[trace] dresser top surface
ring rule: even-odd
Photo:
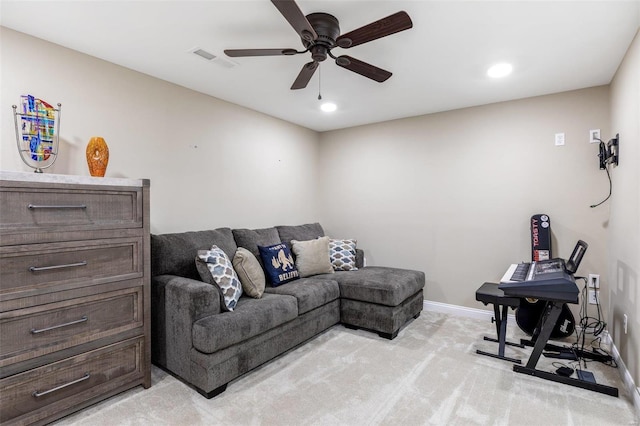
[[[149,179],[143,179],[114,178],[110,177],[97,177],[74,175],[52,174],[42,173],[6,171],[0,170],[0,180],[7,181],[33,182],[36,183],[54,183],[71,184],[94,185],[117,186],[129,186],[134,187],[149,186]]]

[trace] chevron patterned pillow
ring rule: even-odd
[[[335,271],[353,271],[358,269],[356,266],[356,248],[357,240],[353,239],[329,239],[329,251],[331,263]]]
[[[220,290],[224,304],[228,311],[233,311],[242,293],[242,286],[230,260],[223,250],[214,244],[210,250],[199,250],[196,259],[196,265],[203,281],[217,285]]]

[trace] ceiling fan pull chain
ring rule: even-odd
[[[321,68],[319,63],[318,65],[318,73],[319,81],[318,79],[319,85],[318,101],[322,99],[321,92]]]

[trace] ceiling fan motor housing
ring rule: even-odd
[[[326,60],[327,54],[332,48],[336,46],[336,40],[340,35],[339,20],[332,15],[325,13],[313,13],[306,16],[306,17],[318,36],[316,40],[310,41],[302,39],[303,44],[311,51],[313,60],[319,62]]]

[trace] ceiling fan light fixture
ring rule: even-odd
[[[511,74],[513,68],[511,64],[507,63],[499,63],[490,67],[487,72],[487,76],[494,78],[501,78]]]
[[[354,42],[350,39],[346,37],[338,39],[337,41],[337,45],[342,48],[350,48],[353,43]]]
[[[341,56],[337,58],[336,59],[336,64],[340,65],[338,66],[346,67],[351,65],[351,61],[346,57],[345,56]]]
[[[321,104],[320,109],[324,112],[333,112],[337,110],[337,106],[335,103],[329,102],[325,102]]]

